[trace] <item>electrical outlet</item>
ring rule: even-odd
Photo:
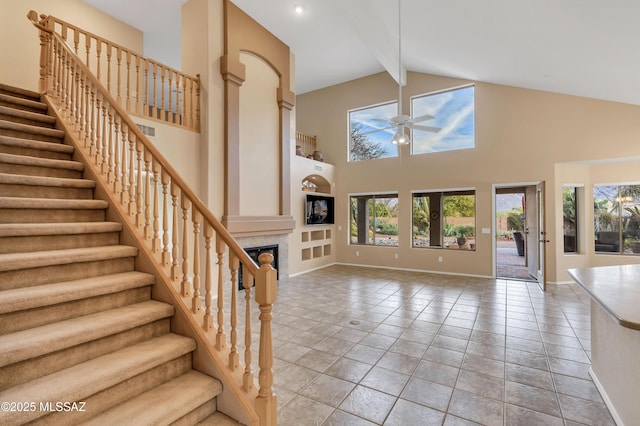
[[[338,228],[339,232],[340,231],[342,230],[342,226],[339,225]]]
[[[394,256],[396,260],[397,259],[399,258],[399,254],[397,253],[396,252]]]
[[[359,250],[358,252],[357,250],[355,253],[356,256],[359,256],[360,254]]]
[[[442,256],[439,256],[438,258],[438,262],[443,262],[443,260]]]

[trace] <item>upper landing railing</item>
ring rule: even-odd
[[[119,105],[131,114],[175,125],[197,131],[200,131],[200,86],[199,75],[193,77],[141,55],[128,49],[52,16],[41,15],[40,23],[49,30],[58,34],[117,101]]]

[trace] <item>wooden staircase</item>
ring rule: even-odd
[[[46,115],[47,109],[36,93],[0,85],[0,402],[9,402],[9,410],[0,411],[0,424],[114,424],[237,424],[216,410],[216,397],[223,388],[218,380],[192,369],[192,353],[196,346],[195,340],[171,333],[171,318],[174,314],[174,306],[151,299],[155,276],[136,271],[138,248],[120,244],[121,223],[105,221],[108,202],[94,198],[95,182],[83,178],[83,163],[73,161],[73,147],[64,144],[65,133],[55,128],[56,119]],[[65,412],[67,405],[75,410]]]

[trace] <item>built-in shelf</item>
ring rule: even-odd
[[[332,229],[325,228],[325,229],[302,230],[301,235],[301,241],[303,245],[301,252],[301,259],[303,261],[321,258],[332,254]]]

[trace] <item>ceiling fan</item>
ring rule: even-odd
[[[426,121],[434,119],[434,116],[427,114],[412,118],[410,116],[402,114],[402,42],[401,11],[401,0],[398,0],[398,81],[398,111],[397,115],[388,119],[377,118],[371,119],[374,121],[387,124],[389,126],[364,133],[368,134],[390,129],[397,128],[392,141],[393,144],[405,145],[410,143],[409,135],[405,132],[405,128],[438,133],[441,129],[437,127],[428,126],[417,124]]]

